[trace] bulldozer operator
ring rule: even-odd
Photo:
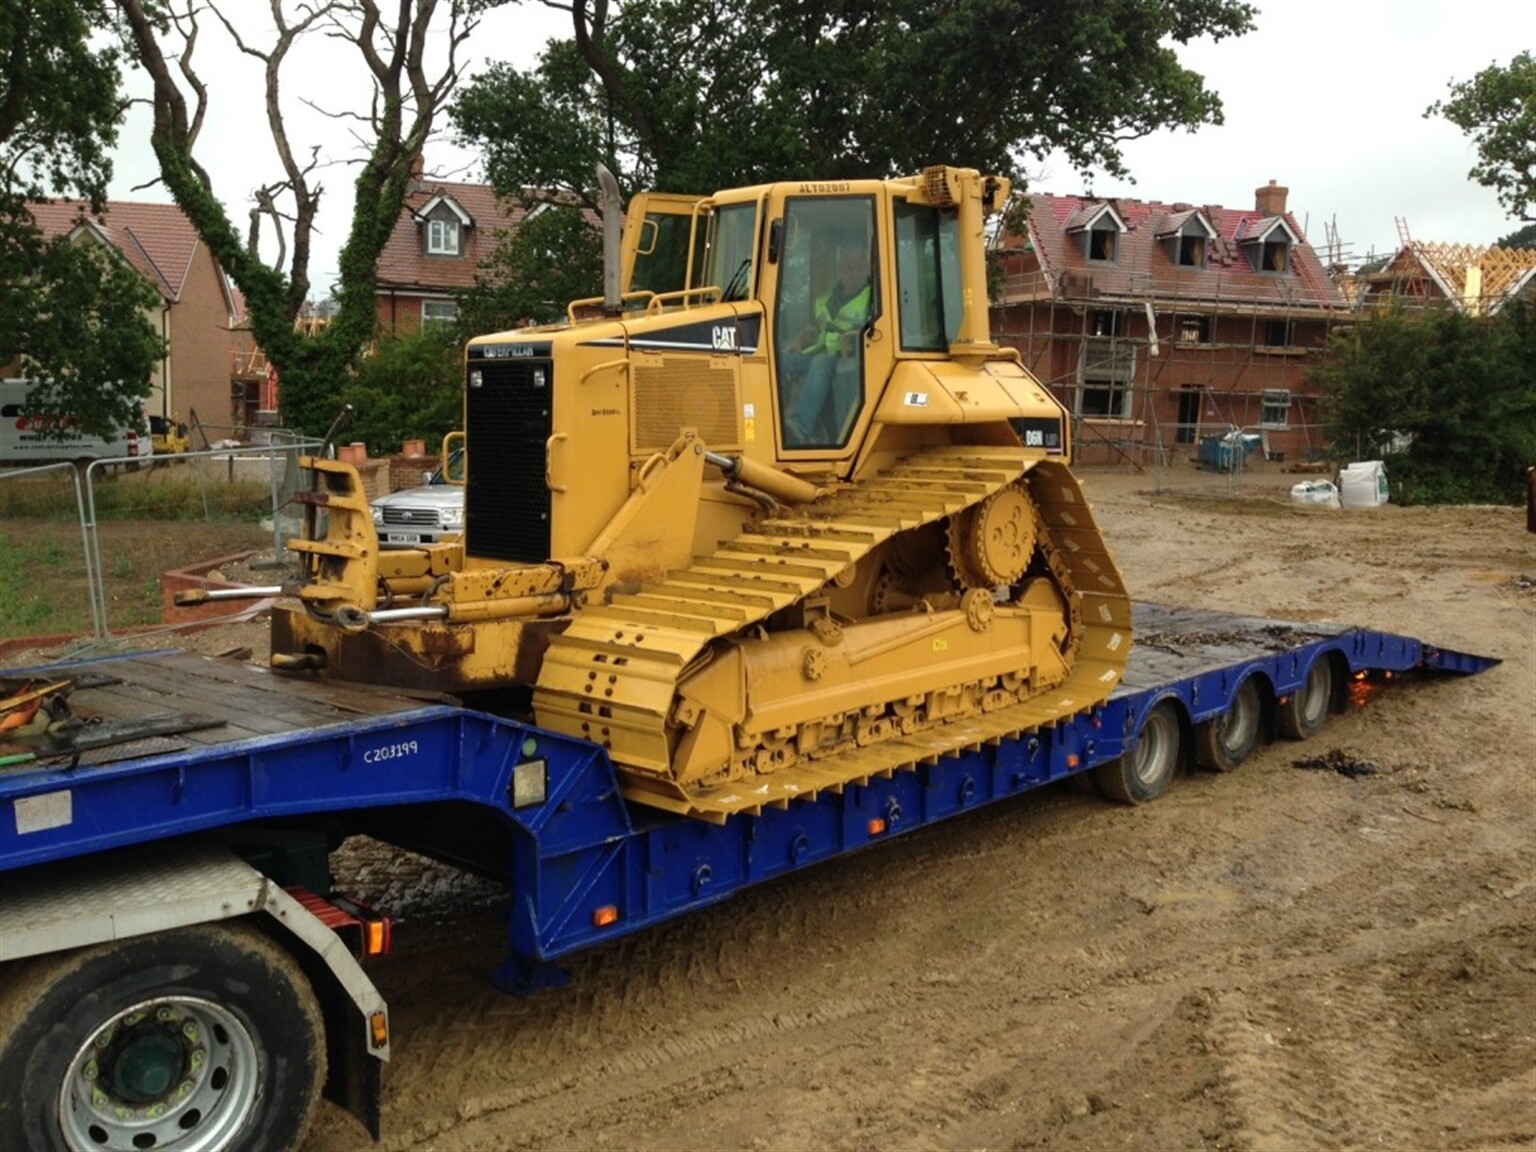
[[[784,439],[787,447],[825,446],[837,441],[844,415],[857,404],[859,387],[859,335],[870,319],[872,292],[868,247],[848,243],[837,251],[837,278],[832,287],[814,301],[813,319],[792,342],[783,368],[793,385],[785,421]]]

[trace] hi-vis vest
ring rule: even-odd
[[[834,355],[838,352],[841,335],[861,329],[868,320],[872,290],[871,286],[867,284],[864,288],[845,301],[834,316],[830,311],[830,304],[835,289],[819,297],[815,304],[815,316],[820,333],[817,339],[806,349],[807,353],[827,352]]]

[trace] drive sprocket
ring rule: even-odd
[[[1024,484],[1017,482],[997,491],[982,501],[950,518],[947,537],[949,566],[956,583],[963,588],[992,588],[1014,584],[1028,568],[1037,543],[1037,512]]]

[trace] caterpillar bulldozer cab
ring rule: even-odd
[[[307,460],[313,474],[298,600],[274,615],[273,665],[283,670],[452,692],[606,747],[634,799],[708,820],[782,804],[1094,708],[1119,682],[1129,648],[1129,601],[1067,462],[1067,414],[1012,352],[989,339],[984,221],[1007,202],[1006,180],[943,166],[896,181],[781,182],[695,197],[643,194],[630,203],[623,239],[609,223],[604,296],[572,303],[565,323],[473,338],[465,352],[465,526],[458,544],[380,552],[356,473],[347,463]]]

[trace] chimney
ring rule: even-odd
[[[1286,211],[1288,188],[1278,185],[1275,179],[1270,179],[1267,185],[1256,189],[1255,194],[1256,209],[1264,218],[1282,216]]]

